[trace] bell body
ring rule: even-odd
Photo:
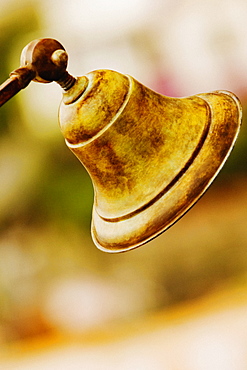
[[[92,236],[95,243],[102,250],[113,252],[125,251],[139,246],[161,233],[181,217],[200,197],[218,173],[233,146],[239,130],[241,119],[241,107],[237,99],[232,93],[220,91],[183,98],[174,98],[163,96],[144,86],[131,77],[107,70],[99,70],[78,78],[74,86],[64,94],[59,113],[60,126],[68,146],[86,168],[92,180],[95,193],[92,221]]]

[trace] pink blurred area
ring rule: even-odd
[[[0,76],[4,81],[10,71],[17,68],[22,48],[33,39],[47,37],[55,38],[63,44],[69,55],[69,72],[75,76],[81,76],[95,69],[111,69],[130,75],[152,89],[167,96],[182,97],[215,90],[230,90],[239,97],[243,106],[243,125],[236,147],[219,177],[208,192],[188,214],[164,234],[138,250],[119,255],[108,255],[97,250],[90,238],[90,217],[93,199],[92,186],[85,171],[65,146],[58,125],[57,112],[61,97],[60,88],[54,84],[43,85],[33,83],[0,109],[0,165],[0,368],[18,370],[58,369],[67,370],[87,369],[146,370],[242,370],[247,368],[246,305],[247,261],[246,204],[247,200],[246,179],[246,140],[245,115],[247,100],[247,2],[243,0],[222,0],[206,1],[184,0],[90,0],[38,0],[32,1],[0,0]]]

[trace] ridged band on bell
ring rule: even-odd
[[[86,168],[93,181],[95,195],[92,222],[92,237],[98,248],[110,252],[119,252],[138,247],[158,235],[169,227],[176,221],[195,203],[208,187],[223,165],[235,142],[241,123],[241,106],[234,94],[226,91],[217,91],[185,98],[172,98],[161,95],[144,86],[131,77],[107,70],[99,70],[77,79],[75,85],[65,93],[60,108],[60,126],[68,146]]]

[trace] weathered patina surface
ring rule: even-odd
[[[241,121],[241,107],[239,101],[232,93],[220,91],[183,98],[173,98],[160,95],[141,84],[131,77],[107,70],[90,72],[85,77],[88,81],[87,86],[80,97],[71,104],[65,103],[70,95],[69,89],[64,95],[65,104],[60,105],[60,125],[68,146],[88,170],[93,182],[95,193],[92,226],[92,235],[97,246],[101,249],[113,252],[125,251],[136,247],[148,241],[169,227],[183,215],[199,198],[210,184],[222,166],[230,151],[238,133]],[[73,88],[82,81],[80,77]]]

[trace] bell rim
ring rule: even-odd
[[[220,123],[216,121],[212,115],[212,120],[209,125],[209,132],[203,144],[192,163],[173,187],[159,199],[140,213],[138,213],[130,218],[115,222],[110,222],[100,217],[97,212],[94,205],[92,214],[91,233],[93,241],[99,250],[110,253],[116,253],[125,252],[139,247],[147,243],[155,238],[171,227],[191,209],[208,189],[224,165],[230,154],[235,144],[241,126],[242,114],[242,108],[239,99],[232,93],[228,91],[220,90],[205,94],[201,94],[195,95],[205,101],[209,107],[210,111],[213,111],[211,106],[205,98],[206,95],[219,94],[227,95],[231,97],[238,113],[238,117],[232,117],[232,121],[235,128],[229,135],[226,129],[224,120]],[[213,138],[219,130],[219,125],[225,134],[230,137],[230,143],[227,148],[223,158],[219,163],[211,165],[209,173],[204,179],[202,183],[197,186],[195,193],[190,187],[187,196],[194,194],[190,201],[183,200],[181,204],[174,208],[172,213],[168,222],[158,221],[159,225],[156,232],[144,230],[140,221],[155,223],[159,217],[161,217],[159,210],[163,210],[163,214],[169,214],[169,204],[173,198],[175,202],[179,199],[178,195],[186,184],[188,178],[196,179],[201,176],[200,166],[198,165],[201,161],[204,165],[213,161],[209,148],[213,145]],[[217,148],[213,151],[218,155],[226,145],[222,134],[220,145],[217,141]],[[114,243],[108,240],[115,237],[118,241]],[[126,239],[126,230],[130,230],[128,239]],[[137,223],[137,227],[132,227]]]

